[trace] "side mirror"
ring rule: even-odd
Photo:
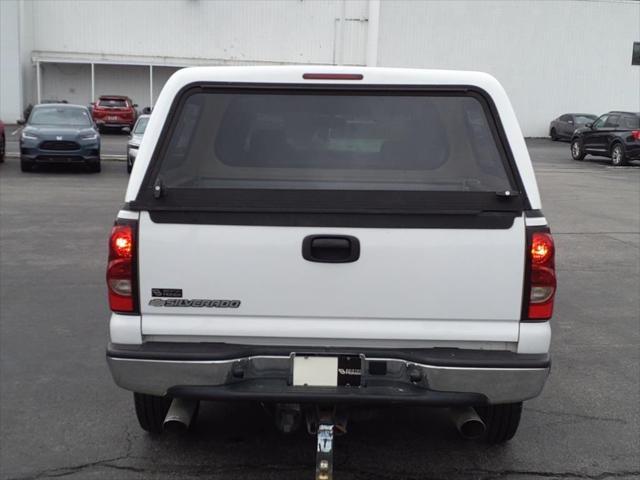
[[[587,123],[586,122],[585,127],[589,128],[593,128],[593,123],[589,122],[591,123]]]
[[[17,120],[16,124],[22,126],[26,124],[26,121],[24,119],[20,119],[18,120]]]
[[[130,134],[131,130],[131,128],[129,127],[123,127],[122,130],[124,133]]]
[[[133,107],[136,108],[138,107],[138,104],[133,104]]]

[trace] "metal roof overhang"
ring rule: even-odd
[[[34,50],[31,57],[32,63],[60,63],[83,64],[97,64],[131,66],[145,66],[172,67],[176,68],[193,66],[240,65],[281,65],[288,62],[229,59],[199,58],[129,55],[100,53],[80,52],[70,52],[40,51]]]

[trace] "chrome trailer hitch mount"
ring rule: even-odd
[[[333,458],[334,440],[334,435],[346,434],[347,416],[346,411],[340,410],[336,407],[316,407],[307,411],[306,419],[308,433],[316,435],[316,461],[315,480],[333,480],[333,470],[334,462]]]

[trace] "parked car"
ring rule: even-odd
[[[127,145],[127,172],[131,173],[136,156],[150,117],[150,115],[141,115],[136,122],[132,131],[131,132]]]
[[[574,131],[578,128],[580,128],[589,123],[593,122],[597,117],[597,115],[580,113],[570,113],[561,115],[550,123],[549,131],[549,135],[553,141],[560,140],[570,140],[573,136]]]
[[[550,322],[556,288],[553,240],[543,213],[532,166],[517,120],[503,87],[490,75],[474,72],[374,68],[285,66],[181,69],[170,78],[160,94],[109,242],[107,285],[111,316],[107,361],[116,384],[132,392],[140,427],[158,434],[165,425],[189,425],[195,418],[199,400],[260,401],[276,413],[276,425],[289,432],[305,417],[311,431],[318,434],[318,471],[328,479],[333,431],[342,427],[350,410],[377,403],[449,407],[461,435],[500,444],[515,436],[524,401],[539,396],[549,373]]]
[[[131,129],[134,125],[137,117],[136,105],[129,97],[116,95],[104,95],[99,97],[98,101],[93,104],[92,115],[101,132],[107,128],[120,128],[127,127]]]
[[[583,160],[587,154],[611,158],[612,164],[616,166],[621,166],[632,160],[640,160],[640,112],[612,111],[601,116],[596,120],[575,131],[571,141],[571,154],[574,160]]]
[[[100,159],[100,135],[87,107],[78,105],[60,104],[35,105],[26,122],[20,121],[24,125],[20,138],[20,155],[21,171],[26,172],[31,171],[37,164],[68,163],[82,163],[87,165],[91,171],[99,172],[101,168]]]
[[[0,163],[5,161],[4,160],[6,151],[6,140],[5,127],[4,123],[0,120]]]

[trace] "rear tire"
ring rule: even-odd
[[[572,140],[570,149],[571,153],[573,159],[577,161],[581,161],[585,159],[586,154],[581,140],[577,138]]]
[[[33,161],[21,159],[20,162],[20,167],[22,172],[31,172],[33,168],[34,164],[34,162]]]
[[[557,141],[559,137],[558,138],[557,133],[555,129],[556,128],[552,128],[550,132],[550,136],[552,141]]]
[[[170,397],[162,397],[139,393],[134,393],[134,401],[136,414],[140,427],[147,432],[154,434],[160,434],[163,430],[163,424],[172,400]]]
[[[484,439],[488,444],[501,444],[513,438],[518,428],[520,421],[523,404],[520,402],[514,403],[484,406],[475,408],[479,415],[485,423],[486,427],[486,433]]]
[[[625,152],[623,145],[619,143],[613,145],[611,152],[612,166],[623,166],[627,164]]]
[[[1,137],[0,138],[0,163],[4,162],[5,157],[6,145],[6,139],[4,135]]]

